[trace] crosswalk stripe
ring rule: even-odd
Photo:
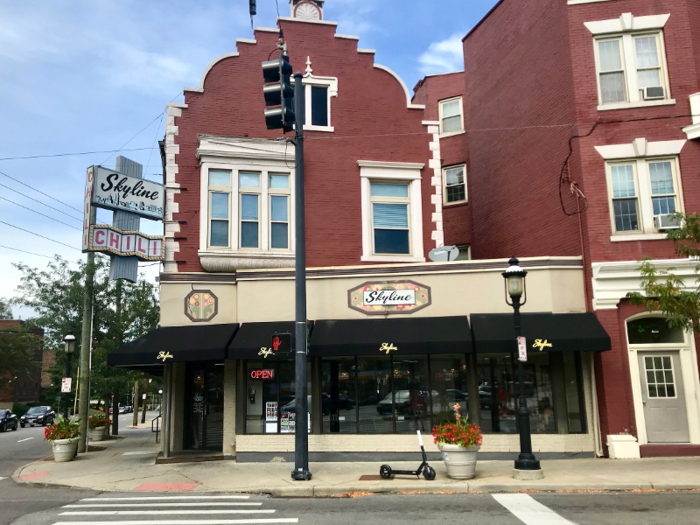
[[[575,525],[574,523],[562,517],[544,505],[538,502],[530,496],[526,494],[494,494],[493,498],[520,520],[527,525]]]
[[[222,514],[271,514],[277,511],[273,509],[267,510],[189,510],[176,509],[172,510],[142,510],[130,511],[122,510],[100,511],[69,511],[60,513],[61,516],[67,515],[76,516],[105,516],[128,515],[136,515],[140,516],[153,515],[170,515],[172,514],[187,515]]]
[[[263,502],[226,502],[176,503],[112,503],[100,504],[96,503],[63,505],[63,508],[103,508],[126,507],[146,507],[150,508],[157,507],[216,507],[239,506],[261,506]]]
[[[3,480],[8,478],[4,477],[0,477],[0,481],[1,481]]]
[[[126,497],[104,498],[86,498],[79,501],[83,502],[119,501],[146,501],[169,500],[203,500],[226,499],[249,499],[250,495],[227,495],[225,496],[169,496],[147,497]]]
[[[298,518],[278,518],[274,519],[257,519],[211,520],[147,520],[125,521],[118,521],[119,525],[226,525],[283,524],[291,524],[299,522]],[[104,525],[104,521],[96,521],[92,522],[86,521],[68,521],[64,522],[56,522],[52,525]]]

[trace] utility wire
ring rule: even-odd
[[[53,207],[25,194],[14,189],[1,183],[0,182],[0,186],[14,192],[36,202],[56,211],[78,221],[82,223],[82,219],[78,218],[67,213],[54,207]]]
[[[17,160],[27,160],[45,158],[50,158],[72,156],[80,156],[94,154],[109,153],[113,153],[121,151],[142,151],[152,149],[144,147],[142,148],[136,148],[116,150],[103,150],[71,153],[49,154],[9,157],[0,158],[0,161]]]
[[[6,222],[1,220],[0,219],[0,223],[25,232],[30,234],[50,241],[67,247],[78,251],[82,251],[81,250],[72,246],[50,238],[22,228]]]
[[[142,172],[146,173],[150,165],[152,154],[158,139],[161,124],[163,119],[165,115],[165,113],[164,112],[161,116],[160,121],[157,128],[154,140],[153,145],[149,154],[148,161],[146,165],[146,168]]]
[[[37,192],[61,204],[81,213],[82,213],[82,210],[74,207],[58,199],[54,198],[54,197],[39,190],[1,171],[0,170],[0,174],[16,182]],[[64,211],[60,213],[65,213]],[[15,191],[17,190],[12,190]],[[36,199],[31,199],[34,200]],[[41,201],[36,201],[39,202]],[[61,210],[56,210],[59,211]],[[77,219],[80,220],[82,219]]]
[[[0,244],[0,248],[11,250],[28,254],[41,257],[52,259],[53,257],[46,255],[39,254],[19,249],[7,246],[1,245]]]
[[[47,218],[62,224],[79,231],[83,231],[81,229],[49,216],[23,205],[11,200],[4,197],[0,196],[0,199],[4,200],[11,203],[40,215]]]

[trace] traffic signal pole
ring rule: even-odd
[[[306,275],[305,240],[304,162],[303,117],[305,113],[305,93],[302,74],[298,72],[294,76],[294,112],[297,117],[295,129],[295,246],[296,251],[295,262],[295,349],[295,410],[296,414],[295,433],[295,468],[291,475],[294,480],[310,480],[312,476],[308,463],[308,414],[307,391],[307,346]]]

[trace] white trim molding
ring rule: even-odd
[[[639,269],[641,261],[621,261],[619,262],[610,262],[592,263],[592,274],[593,306],[594,310],[616,309],[621,299],[625,298],[628,292],[642,292]],[[685,281],[686,290],[691,291],[697,289],[698,274],[696,272],[700,263],[696,260],[684,259],[666,259],[651,261],[659,271],[671,271]]]
[[[652,100],[632,102],[624,102],[605,104],[597,105],[597,111],[604,111],[650,107],[672,105],[676,104],[676,99],[666,99],[664,100]]]
[[[355,40],[359,41],[361,37],[353,35],[337,34],[337,33],[333,36],[336,38],[342,39]]]
[[[425,262],[423,239],[421,171],[425,165],[420,163],[411,163],[368,161],[360,160],[356,162],[360,168],[361,186],[362,234],[362,242],[363,248],[361,262]],[[410,237],[411,255],[373,255],[373,228],[371,216],[371,180],[389,180],[406,181],[409,185],[410,213]]]
[[[423,121],[423,125],[427,126],[427,131],[432,140],[429,144],[429,148],[433,154],[430,164],[432,170],[431,185],[434,189],[434,193],[431,196],[431,202],[435,208],[432,214],[433,231],[431,233],[431,240],[435,242],[435,248],[444,246],[443,211],[443,189],[440,135],[440,122]]]
[[[688,141],[684,139],[668,141],[649,142],[644,138],[637,138],[631,144],[626,144],[595,146],[596,151],[606,160],[614,160],[661,156],[676,156],[680,154],[684,146]]]
[[[189,92],[204,93],[204,83],[207,76],[213,67],[220,62],[228,58],[236,57],[240,56],[238,52],[224,54],[218,57],[211,62],[204,71],[200,79],[199,86],[197,87],[187,87],[183,88],[183,92]]]
[[[590,4],[589,3],[605,2],[610,1],[612,0],[568,0],[567,3],[569,5]]]
[[[179,127],[175,125],[175,118],[182,117],[182,111],[188,108],[187,104],[169,103],[167,109],[165,140],[165,154],[166,158],[165,173],[165,187],[166,197],[164,223],[165,239],[165,249],[164,272],[174,273],[178,271],[175,259],[175,253],[179,251],[179,243],[174,240],[175,234],[180,232],[180,222],[173,219],[173,214],[179,212],[179,203],[175,203],[175,196],[181,192],[180,185],[176,179],[179,169],[175,157],[179,152],[179,145],[175,143],[175,138],[179,133]]]
[[[594,35],[601,35],[611,33],[617,33],[655,29],[660,29],[664,27],[671,15],[667,14],[635,17],[632,13],[622,13],[619,18],[615,19],[589,22],[584,23],[585,27]]]
[[[700,138],[700,93],[696,93],[689,96],[690,109],[692,120],[692,124],[682,129],[685,132],[689,140]]]
[[[396,73],[392,70],[387,67],[378,64],[374,64],[374,68],[382,70],[388,73],[394,77],[399,83],[403,89],[405,93],[407,101],[407,109],[417,109],[424,110],[426,105],[418,105],[412,103],[412,98],[410,94],[407,86],[401,77]]]

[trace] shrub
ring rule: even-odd
[[[80,436],[79,424],[66,419],[62,416],[59,416],[58,422],[54,422],[52,425],[45,427],[45,435],[44,439],[48,441],[54,441],[62,439],[72,439]]]
[[[96,428],[107,427],[111,424],[111,420],[110,420],[108,415],[104,414],[99,414],[101,415],[90,416],[88,421],[88,425],[90,430],[95,430]]]

